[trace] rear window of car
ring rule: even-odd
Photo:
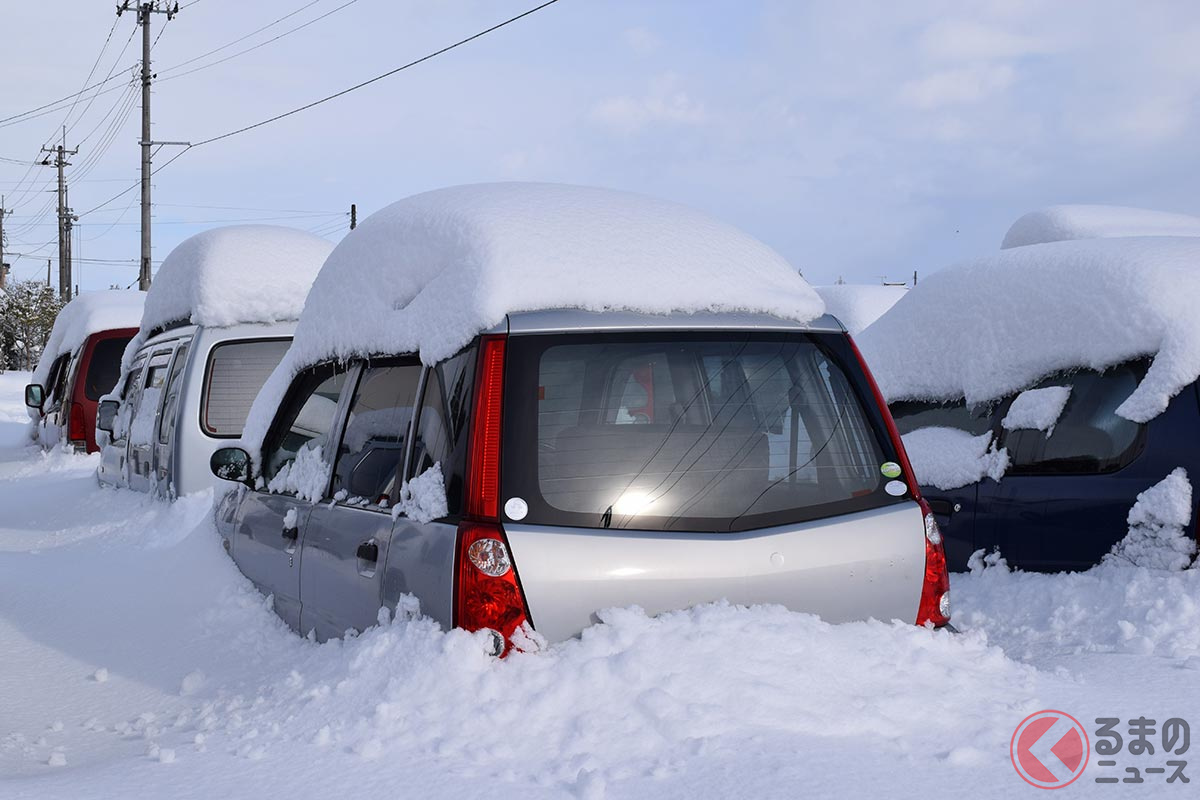
[[[94,345],[84,382],[84,393],[88,400],[97,401],[104,395],[112,391],[120,376],[121,362],[124,351],[131,337],[103,338]]]
[[[884,489],[883,463],[896,460],[870,391],[843,335],[818,333],[658,332],[621,334],[529,335],[509,338],[505,396],[503,497],[524,499],[529,510],[524,522],[582,527],[645,530],[734,531],[806,521],[899,502]]]
[[[210,436],[222,438],[240,437],[251,406],[263,384],[282,359],[290,343],[290,339],[271,339],[267,340],[233,341],[217,345],[210,352],[201,406],[201,422],[203,431]]]

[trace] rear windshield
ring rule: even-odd
[[[201,421],[204,432],[213,437],[235,438],[240,436],[251,406],[258,392],[284,355],[290,343],[289,339],[226,342],[213,348],[210,355],[201,407]]]
[[[93,348],[84,384],[85,397],[92,401],[98,401],[100,397],[112,391],[120,376],[121,362],[124,350],[132,337],[123,337],[108,338],[98,341]]]
[[[528,335],[510,338],[505,397],[503,497],[523,499],[529,508],[526,523],[648,530],[733,531],[791,523],[872,508],[899,501],[885,492],[882,464],[896,460],[877,409],[863,400],[871,396],[843,335],[837,334],[687,332],[625,334]]]

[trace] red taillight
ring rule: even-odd
[[[936,628],[948,624],[951,616],[950,607],[949,578],[942,537],[930,507],[922,497],[900,435],[885,400],[869,368],[852,338],[847,333],[846,337],[871,388],[877,406],[883,417],[909,492],[918,503],[923,517],[925,538],[925,567],[916,623],[919,627],[931,622]]]
[[[924,499],[918,500],[923,517],[925,529],[925,567],[922,590],[916,621],[916,625],[923,626],[930,622],[934,627],[941,627],[949,623],[951,616],[949,586],[949,578],[941,533],[931,510]]]
[[[69,423],[68,426],[68,439],[72,442],[86,442],[84,411],[82,405],[78,403],[71,403],[68,416]]]
[[[498,633],[503,639],[503,651],[507,652],[512,634],[522,623],[529,622],[526,607],[515,566],[512,562],[506,537],[498,524],[468,521],[463,521],[458,528],[457,573],[454,626],[471,631],[490,629]]]
[[[466,487],[465,519],[458,526],[455,576],[454,625],[469,631],[491,629],[502,637],[501,652],[507,653],[512,635],[522,624],[531,623],[516,568],[507,539],[499,523],[502,412],[506,340],[504,336],[484,336],[481,341],[476,378],[476,393],[470,437]]]
[[[481,342],[476,382],[477,389],[471,431],[466,510],[468,515],[478,520],[497,520],[499,512],[499,483],[503,388],[506,341],[505,336],[484,336]]]

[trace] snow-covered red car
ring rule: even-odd
[[[99,400],[116,386],[125,348],[136,332],[142,316],[145,294],[137,291],[99,291],[83,293],[70,301],[59,313],[30,385],[25,388],[25,400],[32,422],[33,437],[46,449],[62,444],[81,452],[96,453],[96,414]]]
[[[848,335],[791,265],[748,235],[683,207],[613,191],[556,185],[501,184],[449,188],[402,200],[366,220],[332,252],[309,294],[292,346],[254,403],[242,443],[213,453],[214,475],[241,483],[217,502],[217,526],[233,559],[293,628],[325,639],[376,624],[381,610],[419,606],[442,626],[494,631],[497,651],[576,636],[606,607],[638,605],[652,614],[723,599],[736,604],[779,604],[836,622],[874,617],[941,626],[949,622],[949,590],[939,532],[920,495],[887,410]]]

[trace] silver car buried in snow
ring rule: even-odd
[[[498,653],[527,625],[551,641],[571,637],[595,622],[597,609],[636,604],[652,614],[722,599],[738,604],[779,604],[835,622],[875,617],[942,626],[949,622],[949,593],[939,532],[919,496],[893,425],[850,338],[832,316],[806,324],[747,314],[649,315],[552,310],[514,314],[454,356],[429,367],[408,353],[317,365],[296,375],[263,443],[260,480],[252,483],[249,453],[231,446],[213,454],[213,473],[242,483],[217,503],[218,528],[232,557],[292,628],[325,639],[376,624],[380,607],[394,608],[403,594],[416,596],[423,612],[446,627],[493,630]]]

